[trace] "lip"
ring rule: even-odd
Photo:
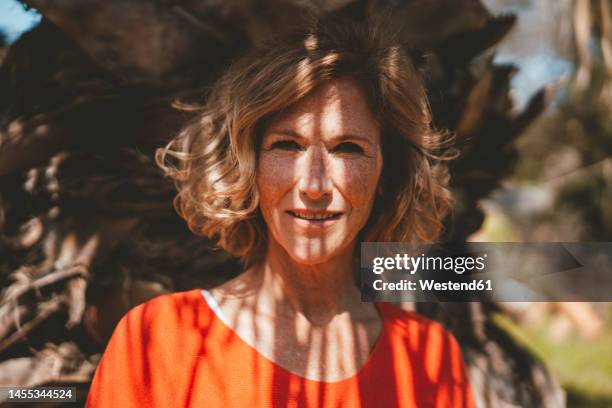
[[[316,231],[319,230],[324,229],[336,223],[342,217],[343,213],[338,211],[320,211],[305,209],[299,209],[295,209],[287,210],[285,213],[289,216],[294,223],[308,230]],[[320,219],[311,219],[301,218],[300,215],[308,217],[319,216],[329,216],[332,218]]]

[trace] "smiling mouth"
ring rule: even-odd
[[[305,220],[310,221],[318,222],[330,220],[337,219],[341,216],[341,213],[329,213],[331,212],[318,213],[295,211],[288,210],[288,213],[294,217]]]

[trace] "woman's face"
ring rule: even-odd
[[[379,126],[368,107],[365,97],[356,83],[350,79],[342,78],[325,83],[291,109],[279,115],[265,128],[258,158],[257,183],[260,199],[260,209],[268,227],[270,244],[276,247],[281,247],[297,262],[313,265],[324,262],[348,250],[352,250],[357,236],[368,220],[378,188],[383,163]]]

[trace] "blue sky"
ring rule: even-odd
[[[32,10],[26,11],[22,5],[16,0],[0,0],[0,30],[5,34],[6,38],[10,43],[17,39],[21,33],[27,30],[38,23],[40,19],[40,16]]]

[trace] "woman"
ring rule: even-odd
[[[474,406],[457,342],[438,324],[388,304],[361,303],[354,272],[360,241],[431,241],[437,237],[451,200],[444,166],[433,161],[441,136],[433,131],[424,88],[402,47],[375,27],[360,27],[340,19],[321,20],[306,36],[295,36],[253,52],[234,64],[215,86],[199,116],[157,156],[158,163],[175,181],[179,192],[174,204],[194,232],[216,239],[220,247],[244,260],[246,272],[231,281],[209,291],[196,290],[159,297],[130,311],[120,322],[98,367],[88,400],[88,407],[174,406],[239,407],[291,406],[460,407]],[[179,162],[176,166],[169,165],[168,155]]]

